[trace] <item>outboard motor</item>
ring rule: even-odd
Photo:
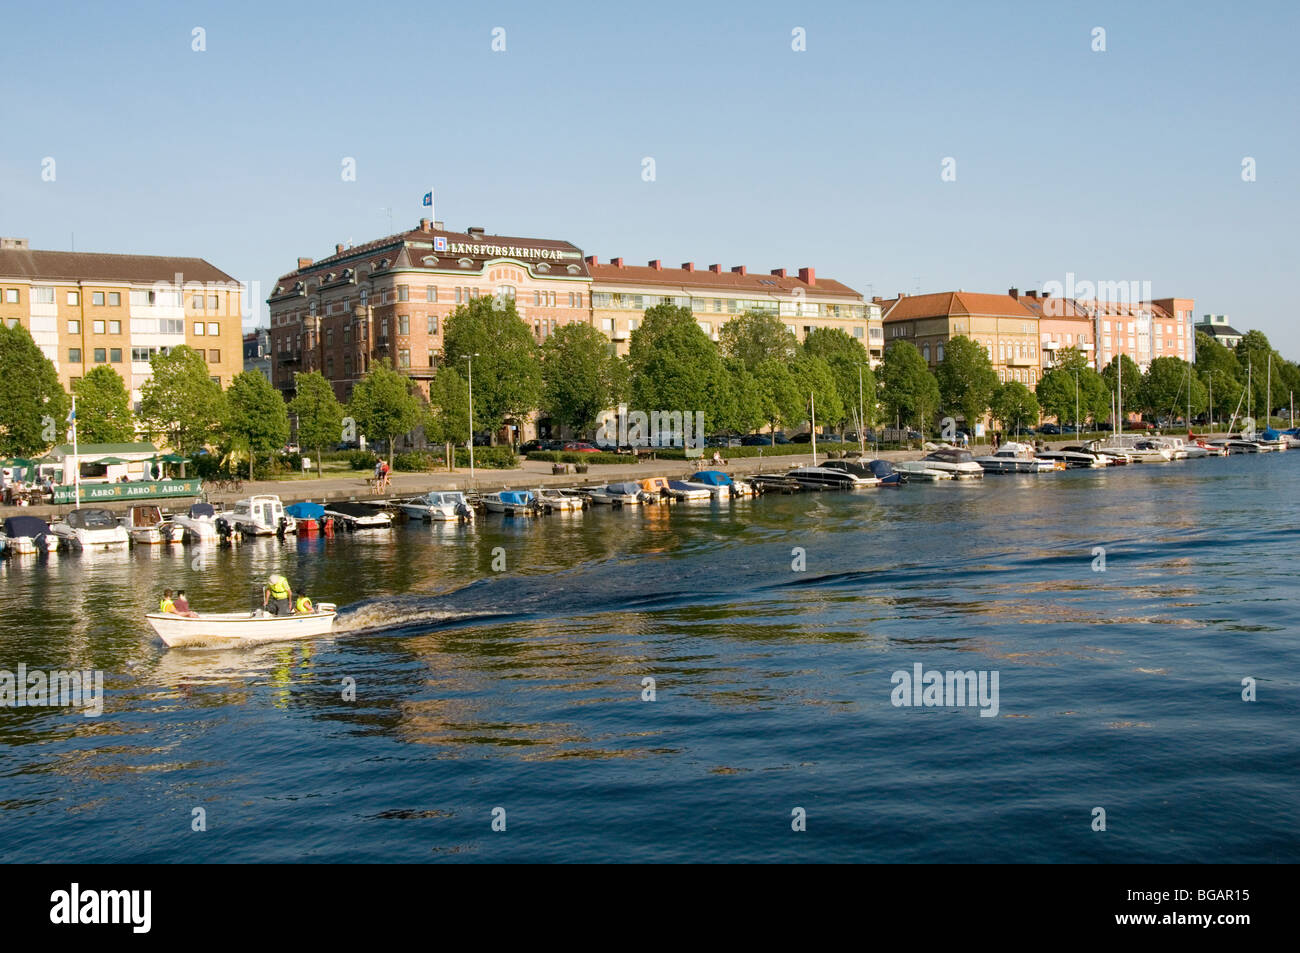
[[[468,522],[472,517],[472,511],[466,502],[461,502],[456,504],[455,508],[455,512],[461,521]]]
[[[286,534],[287,518],[282,516],[277,525],[276,536],[283,539]]]

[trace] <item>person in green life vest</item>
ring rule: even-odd
[[[292,591],[286,578],[279,574],[273,574],[269,578],[264,589],[263,608],[276,615],[291,615],[292,597]]]
[[[296,614],[310,614],[314,612],[314,607],[309,597],[305,594],[300,593],[297,598],[294,604],[294,610]]]
[[[164,593],[160,601],[159,608],[159,612],[164,613],[176,613],[176,608],[173,599],[173,591],[170,589],[165,589]]]

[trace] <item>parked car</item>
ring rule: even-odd
[[[1049,424],[1043,424],[1039,429],[1039,433],[1045,435],[1060,435],[1062,432],[1060,425],[1048,423]]]
[[[526,454],[544,449],[544,440],[533,439],[521,444],[519,448],[519,453]]]
[[[817,439],[819,443],[841,443],[845,441],[837,434],[829,433],[822,434],[819,434]]]
[[[596,453],[601,452],[599,448],[585,442],[569,441],[562,444],[562,450],[566,452]]]
[[[811,437],[809,433],[805,432],[802,432],[795,435],[790,441],[792,443],[796,443],[801,444],[806,443],[810,443]]]

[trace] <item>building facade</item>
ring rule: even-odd
[[[350,248],[337,244],[333,254],[319,261],[300,257],[297,268],[279,278],[269,299],[272,384],[289,398],[295,391],[295,373],[318,371],[333,383],[339,400],[349,400],[354,385],[374,362],[388,358],[395,369],[416,381],[425,393],[442,357],[444,320],[457,306],[484,296],[513,298],[521,319],[531,327],[538,344],[565,323],[590,321],[591,276],[579,248],[565,241],[489,235],[477,227],[461,232],[447,231],[442,224],[424,218],[416,229]]]
[[[241,286],[236,280],[201,258],[107,254],[32,250],[25,239],[0,238],[0,321],[28,328],[40,349],[54,364],[65,389],[97,365],[108,365],[121,375],[137,408],[141,398],[141,389],[151,374],[150,357],[187,344],[203,356],[213,380],[225,388],[243,368],[241,316],[243,305]]]
[[[1230,348],[1235,348],[1245,334],[1232,326],[1227,315],[1204,314],[1202,320],[1195,327],[1195,331],[1206,333],[1220,344]]]
[[[1038,315],[1040,362],[1040,376],[1057,365],[1061,352],[1073,347],[1086,358],[1089,366],[1095,369],[1097,360],[1094,319],[1091,315],[1071,299],[1058,296],[1045,295],[1035,291],[1021,292],[1012,287],[1007,294]]]
[[[1010,295],[958,291],[915,295],[900,294],[897,298],[881,301],[886,350],[903,339],[917,347],[933,371],[943,359],[947,342],[958,335],[970,338],[984,347],[1001,382],[1018,381],[1033,389],[1041,376],[1039,314]]]
[[[269,382],[272,378],[270,337],[269,330],[265,328],[259,328],[243,336],[243,370],[248,371],[255,371],[262,374]]]
[[[647,308],[666,303],[691,310],[702,330],[713,340],[718,342],[723,324],[747,311],[776,315],[800,343],[815,328],[838,328],[858,340],[870,353],[874,367],[883,356],[884,335],[879,304],[867,303],[857,291],[837,281],[817,277],[814,268],[805,267],[793,272],[781,269],[751,274],[746,266],[735,266],[726,271],[719,263],[698,270],[693,262],[665,268],[660,260],[652,260],[645,266],[627,265],[621,257],[602,264],[594,255],[585,259],[592,275],[591,322],[614,342],[619,355],[627,353],[629,338]]]

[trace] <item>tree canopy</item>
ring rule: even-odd
[[[804,399],[786,361],[775,359],[770,359],[759,363],[753,373],[755,391],[758,397],[762,418],[773,430],[771,443],[775,444],[775,432],[779,424],[785,427],[797,427],[805,418]]]
[[[372,365],[363,378],[354,387],[349,409],[362,432],[372,441],[387,441],[390,467],[392,463],[395,439],[408,433],[421,423],[423,409],[419,400],[411,391],[411,382],[403,375],[392,369],[390,362],[384,359]]]
[[[880,369],[881,397],[889,416],[925,428],[929,418],[939,406],[940,393],[937,381],[919,351],[909,341],[899,340],[886,350],[883,363]]]
[[[73,384],[73,393],[76,399],[78,439],[87,443],[124,443],[135,439],[135,422],[132,413],[130,395],[120,374],[109,365],[97,365]]]
[[[481,297],[459,307],[445,320],[443,367],[450,366],[470,377],[468,358],[472,358],[472,384],[475,428],[489,430],[495,444],[496,434],[508,419],[522,419],[541,405],[544,388],[539,351],[528,325],[519,317],[513,297]]]
[[[255,478],[256,457],[276,453],[287,442],[289,435],[288,410],[281,394],[273,388],[268,379],[259,371],[245,371],[235,376],[226,394],[227,413],[224,431],[232,448],[249,453],[249,478]]]
[[[296,395],[288,404],[288,411],[297,418],[297,437],[300,447],[314,449],[318,462],[325,448],[333,446],[342,439],[342,427],[343,409],[335,394],[333,387],[325,377],[318,372],[298,373],[295,378]]]
[[[70,399],[59,382],[57,370],[36,344],[27,328],[17,325],[11,328],[0,322],[0,456],[32,456],[60,441],[64,435]]]
[[[989,409],[993,395],[998,390],[999,380],[984,346],[967,337],[958,335],[946,342],[944,356],[935,373],[944,408],[949,412],[960,413],[969,428],[982,418]]]
[[[647,310],[643,321],[630,336],[628,361],[631,402],[641,412],[661,411],[704,412],[706,431],[725,426],[727,382],[725,369],[719,350],[699,326],[689,310],[662,303]]]
[[[609,339],[597,329],[587,324],[573,323],[559,328],[542,346],[543,405],[552,418],[577,433],[582,433],[593,427],[599,413],[615,405],[620,373],[619,361],[612,351]]]
[[[1022,382],[1010,381],[1000,385],[994,394],[990,404],[993,417],[1001,422],[1008,431],[1017,431],[1037,421],[1039,412],[1039,403],[1033,392]]]
[[[152,377],[143,385],[140,415],[141,422],[154,434],[162,436],[170,447],[182,454],[194,454],[221,431],[226,405],[220,385],[211,378],[207,363],[198,352],[186,345],[181,345],[164,354],[160,352],[151,358]]]
[[[795,337],[777,315],[762,311],[748,311],[726,322],[719,331],[719,342],[725,356],[739,360],[747,369],[752,370],[765,360],[772,359],[787,361],[793,359],[798,348]]]

